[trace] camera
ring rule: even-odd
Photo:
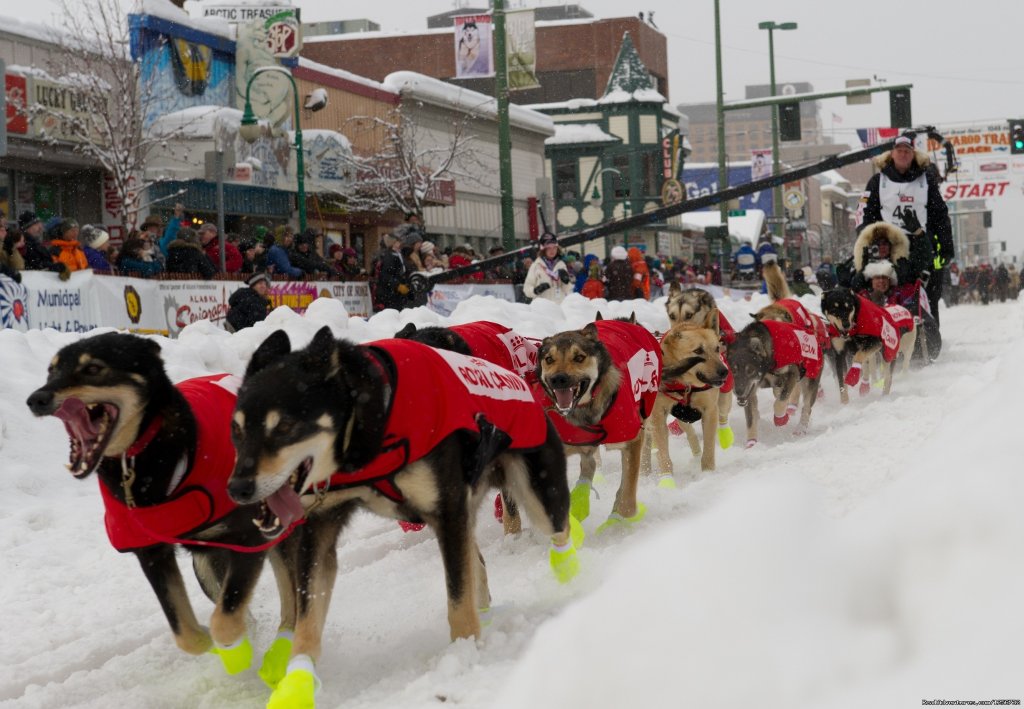
[[[871,259],[880,259],[880,250],[878,244],[873,244],[868,247],[868,254]]]

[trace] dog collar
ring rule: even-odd
[[[157,414],[146,429],[138,439],[125,451],[124,456],[129,457],[133,457],[138,455],[144,450],[157,434],[163,424],[162,416]]]

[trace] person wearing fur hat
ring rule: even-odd
[[[112,273],[113,269],[105,254],[110,247],[109,234],[101,228],[91,225],[87,225],[80,230],[79,239],[89,267],[95,272]]]
[[[877,157],[874,161],[881,171],[869,179],[861,199],[864,206],[862,225],[885,222],[902,229],[908,237],[910,245],[910,262],[917,271],[911,280],[921,277],[925,281],[932,313],[937,323],[945,266],[955,257],[951,225],[947,208],[939,189],[939,178],[926,153],[916,150],[914,146],[915,134],[905,133],[896,139],[893,148]],[[906,279],[898,262],[894,264],[902,285]]]
[[[72,219],[61,219],[56,225],[51,227],[54,237],[50,242],[50,249],[54,262],[65,265],[69,273],[75,271],[87,269],[89,265],[81,244],[78,239],[80,230],[78,223]]]
[[[560,254],[560,247],[554,234],[546,232],[540,237],[540,249],[526,276],[523,287],[524,295],[528,298],[549,300],[555,303],[561,303],[573,290],[573,278]]]
[[[911,261],[911,241],[901,229],[885,222],[877,222],[862,229],[853,247],[854,272],[850,285],[853,290],[864,290],[870,286],[864,272],[866,267],[874,261],[887,260],[894,265],[900,286],[914,282],[919,276],[920,261],[916,264]]]
[[[217,271],[203,251],[198,234],[192,228],[182,228],[178,233],[178,238],[171,242],[168,248],[168,253],[166,270],[170,273],[188,274],[211,280]]]
[[[246,282],[246,287],[240,288],[233,293],[228,300],[229,310],[226,316],[226,329],[234,332],[250,327],[266,318],[272,303],[267,295],[270,287],[270,280],[267,273],[254,273]]]
[[[616,246],[611,249],[610,260],[605,269],[606,287],[606,299],[611,300],[629,300],[633,298],[633,284],[634,276],[632,268],[628,260],[628,254],[624,246]]]
[[[890,300],[894,293],[894,289],[898,282],[896,270],[890,260],[884,259],[869,263],[863,272],[870,288],[865,295],[878,306],[884,306],[890,304]]]

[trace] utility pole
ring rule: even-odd
[[[771,97],[775,97],[777,92],[775,75],[773,30],[797,30],[797,23],[792,22],[776,23],[772,21],[759,22],[758,29],[767,29],[769,36],[770,79],[770,89]],[[776,104],[771,107],[773,163],[773,174],[780,174],[779,136],[778,117],[779,106]],[[774,231],[778,237],[783,237],[783,208],[781,187],[776,187],[773,191],[773,214],[775,218]]]
[[[715,30],[716,80],[717,84],[716,101],[717,137],[719,176],[719,192],[728,188],[728,170],[726,160],[725,125],[724,96],[723,83],[721,41],[719,0],[714,0]],[[730,242],[728,228],[728,204],[724,201],[719,204],[720,218],[721,224],[725,226],[725,235],[720,246],[720,268],[724,277],[725,272],[726,250]]]
[[[504,0],[493,0],[495,63],[495,85],[498,119],[498,140],[500,195],[502,231],[502,246],[507,252],[516,248],[515,239],[511,155],[511,141],[509,121],[509,98],[507,68]]]

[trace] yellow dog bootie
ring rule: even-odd
[[[226,646],[215,645],[210,649],[211,653],[218,655],[226,672],[230,675],[235,675],[249,668],[252,662],[253,649],[248,637],[244,637],[232,645]]]
[[[637,512],[631,517],[622,517],[619,513],[612,512],[604,523],[598,527],[597,532],[599,534],[611,528],[621,524],[634,524],[643,519],[646,513],[646,507],[643,503],[637,502]]]
[[[585,479],[581,478],[570,492],[570,515],[580,522],[584,521],[589,515],[590,509],[590,496],[593,489],[591,482]]]
[[[735,438],[732,428],[728,424],[722,425],[720,424],[717,431],[720,448],[723,450],[727,450],[733,445]]]
[[[315,709],[315,695],[321,685],[311,658],[306,655],[298,655],[289,662],[287,673],[281,680],[272,694],[267,704],[267,709]]]
[[[258,674],[271,689],[275,689],[286,673],[292,649],[294,634],[290,631],[279,631],[273,642],[264,654]]]

